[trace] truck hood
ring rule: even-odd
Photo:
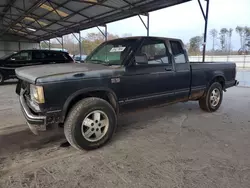
[[[101,64],[85,63],[80,64],[76,63],[66,63],[64,64],[42,65],[34,66],[19,68],[15,70],[16,74],[16,76],[20,79],[34,84],[38,82],[41,83],[45,82],[56,81],[72,79],[78,79],[84,77],[89,77],[91,72],[92,77],[99,76],[101,72],[106,72],[109,70],[111,70],[115,68],[111,66],[106,66]],[[88,75],[85,74],[88,73]]]

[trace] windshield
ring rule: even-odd
[[[132,49],[133,44],[136,42],[136,39],[123,39],[119,40],[116,40],[107,42],[101,45],[91,54],[86,58],[87,62],[103,64],[110,65],[121,65],[124,59],[125,59]]]
[[[9,57],[15,53],[11,53],[9,54],[5,54],[4,56],[0,57],[0,59],[5,59]]]

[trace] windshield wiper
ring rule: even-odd
[[[105,61],[99,60],[91,60],[89,61],[96,62],[105,63]],[[98,64],[100,63],[95,63]]]
[[[121,65],[119,64],[112,64],[108,62],[100,60],[89,60],[95,64],[100,64],[106,66],[110,66]],[[95,61],[99,63],[94,63]]]

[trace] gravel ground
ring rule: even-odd
[[[102,148],[89,152],[81,152],[69,147],[64,148],[59,145],[65,141],[62,129],[44,133],[38,136],[33,135],[28,129],[21,113],[17,97],[14,92],[15,88],[16,83],[0,86],[0,188],[57,187],[63,188],[80,187],[97,187],[118,188],[122,187],[137,188],[153,187],[190,188],[242,188],[250,187],[250,118],[249,114],[250,108],[250,88],[237,87],[230,89],[225,93],[223,104],[217,113],[203,113],[199,108],[197,102],[180,103],[170,106],[163,106],[139,111],[135,113],[124,114],[119,117],[119,127],[116,134],[111,142]]]

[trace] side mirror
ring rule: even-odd
[[[138,64],[148,64],[148,59],[146,54],[139,54],[141,55],[136,55],[135,58],[135,62]]]

